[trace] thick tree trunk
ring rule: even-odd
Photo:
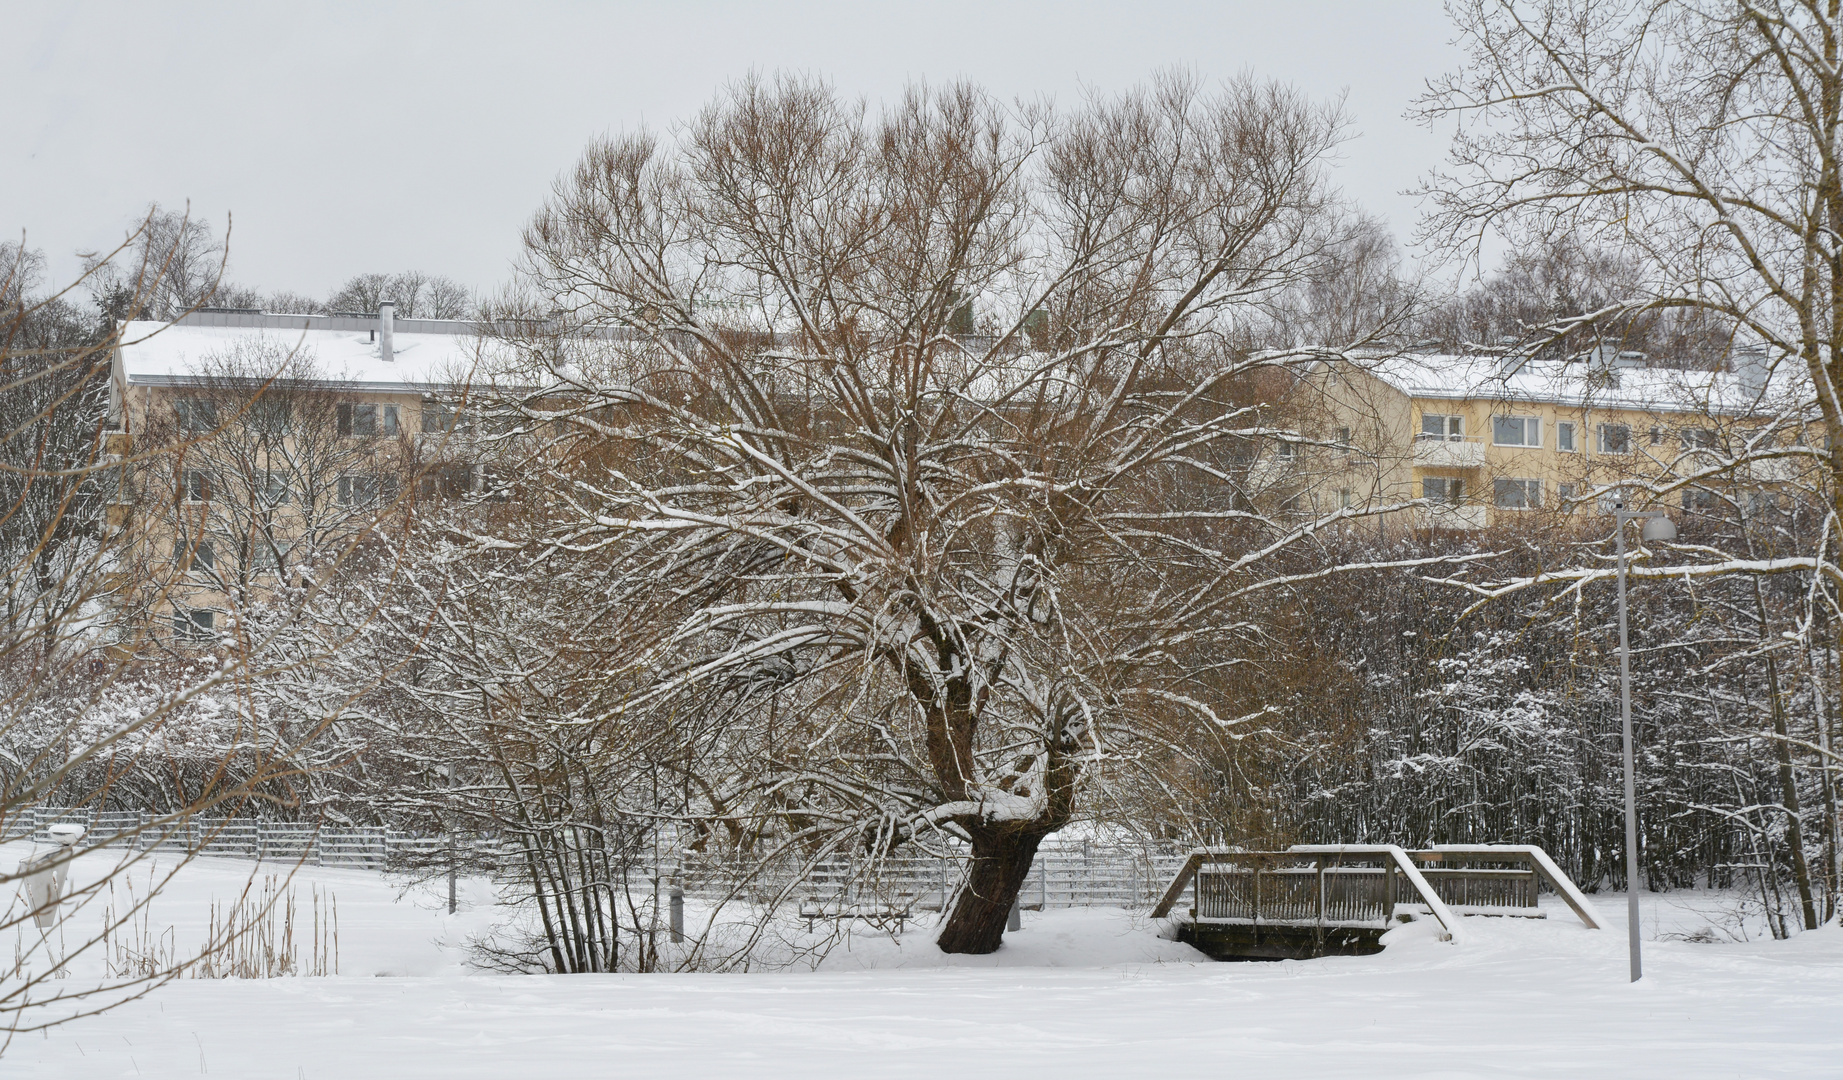
[[[1006,829],[980,828],[971,833],[972,858],[966,885],[959,894],[937,943],[943,953],[989,954],[1000,948],[1009,911],[1021,888],[1044,834],[1034,829],[1014,827]]]
[[[1775,661],[1769,659],[1768,666],[1773,699],[1771,712],[1774,728],[1781,795],[1787,819],[1787,841],[1792,855],[1795,881],[1798,889],[1805,930],[1815,930],[1820,926],[1814,902],[1811,876],[1805,852],[1801,820],[1802,813],[1794,774],[1788,728],[1779,692]]]

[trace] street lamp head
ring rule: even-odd
[[[1677,539],[1677,529],[1669,517],[1660,515],[1645,521],[1641,529],[1641,539],[1645,542],[1668,542]]]
[[[74,846],[83,836],[87,830],[84,826],[72,823],[59,823],[49,827],[46,831],[49,836],[54,842],[67,847]]]

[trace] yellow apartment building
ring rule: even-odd
[[[134,527],[124,574],[140,593],[126,605],[162,639],[190,645],[213,641],[239,611],[275,595],[278,585],[368,536],[412,494],[419,500],[503,491],[470,433],[464,391],[480,374],[488,340],[465,322],[396,319],[387,303],[377,313],[313,316],[203,310],[171,323],[129,322],[113,359],[111,451],[133,463],[113,517]],[[1771,373],[1764,354],[1739,354],[1724,372],[1652,368],[1635,355],[1606,352],[1564,363],[1512,356],[1404,354],[1321,362],[1298,381],[1291,423],[1308,436],[1304,441],[1281,439],[1250,464],[1250,485],[1301,513],[1420,500],[1424,504],[1383,518],[1384,529],[1475,530],[1533,520],[1530,515],[1595,511],[1625,497],[1621,485],[1637,480],[1670,485],[1669,504],[1692,511],[1718,496],[1770,503],[1817,464],[1801,447],[1822,441],[1792,372]]]
[[[1771,504],[1818,463],[1799,448],[1822,439],[1821,428],[1800,404],[1810,399],[1786,364],[1775,374],[1763,352],[1738,353],[1727,371],[1650,368],[1638,354],[1606,351],[1568,361],[1535,360],[1517,356],[1401,355],[1321,363],[1304,381],[1305,397],[1317,400],[1323,461],[1311,491],[1316,509],[1423,498],[1428,503],[1395,524],[1464,531],[1511,524],[1533,512],[1603,511],[1622,498],[1650,504],[1652,497],[1622,493],[1633,480],[1670,486],[1668,504],[1686,510],[1705,508],[1718,495]]]
[[[486,476],[470,457],[463,393],[478,363],[482,341],[471,324],[456,321],[396,319],[388,302],[376,314],[286,315],[247,311],[202,311],[168,322],[125,323],[112,363],[110,451],[130,463],[112,518],[118,526],[133,526],[121,578],[137,584],[124,603],[157,636],[184,644],[211,642],[239,610],[262,601],[320,559],[334,556],[375,531],[410,483],[424,495],[456,495],[479,489]]]

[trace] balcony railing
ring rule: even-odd
[[[1416,437],[1414,445],[1414,466],[1425,468],[1466,469],[1481,468],[1485,463],[1485,446],[1482,439],[1473,437],[1457,438],[1422,435]]]
[[[1418,510],[1419,527],[1452,530],[1477,530],[1485,528],[1488,523],[1489,508],[1480,504],[1439,504]]]

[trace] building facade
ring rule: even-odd
[[[1321,363],[1302,384],[1302,395],[1318,402],[1320,456],[1330,462],[1313,485],[1315,509],[1424,500],[1427,505],[1395,518],[1395,525],[1468,531],[1513,524],[1526,515],[1604,512],[1621,501],[1636,505],[1667,505],[1694,512],[1716,498],[1770,504],[1813,479],[1819,463],[1809,448],[1823,445],[1821,424],[1805,410],[1794,372],[1770,373],[1763,355],[1741,355],[1729,371],[1651,368],[1633,354],[1605,354],[1561,362],[1510,357],[1409,354]]]
[[[112,362],[110,451],[124,462],[120,495],[110,515],[122,536],[119,608],[141,633],[188,647],[210,643],[238,617],[303,580],[303,576],[376,544],[414,501],[477,495],[487,478],[471,438],[466,395],[482,356],[483,340],[470,323],[395,319],[389,303],[374,314],[310,316],[203,310],[170,323],[127,322]]]

